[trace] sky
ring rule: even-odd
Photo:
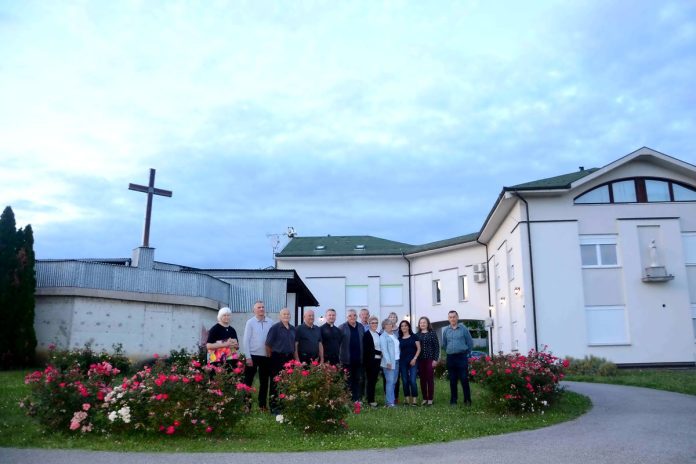
[[[156,260],[202,268],[262,268],[273,265],[273,233],[284,245],[289,225],[301,236],[336,235],[371,235],[414,245],[478,231],[503,187],[607,164],[644,145],[696,165],[696,1],[620,1],[387,1],[62,1],[0,0],[0,203],[13,207],[18,227],[32,224],[38,259],[125,258],[142,242],[146,194],[128,190],[128,183],[148,184],[149,168],[156,168],[156,187],[173,191],[173,196],[154,198],[150,239]]]

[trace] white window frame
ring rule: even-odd
[[[597,260],[597,264],[586,264],[582,263],[582,253],[581,256],[581,262],[582,268],[620,268],[621,266],[617,240],[617,235],[586,235],[580,237],[580,246],[594,246]],[[616,263],[608,264],[603,264],[600,249],[600,245],[612,245],[615,247]]]
[[[433,305],[440,305],[442,302],[442,291],[441,280],[439,279],[435,279],[433,280],[432,281],[432,295]]]
[[[469,297],[469,292],[468,275],[458,275],[459,302],[468,301]]]

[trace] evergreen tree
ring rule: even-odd
[[[27,225],[25,229],[18,231],[18,241],[20,245],[17,254],[18,269],[17,273],[19,280],[17,306],[17,330],[14,347],[17,362],[21,366],[27,366],[33,364],[37,341],[34,326],[36,278],[35,273],[35,256],[33,248],[34,239],[31,225]]]
[[[32,363],[36,345],[36,338],[34,328],[34,296],[36,284],[34,269],[35,258],[33,248],[33,232],[30,225],[24,230],[17,230],[13,210],[8,205],[0,217],[0,367],[5,368],[24,366]]]

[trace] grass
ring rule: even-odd
[[[565,380],[585,382],[604,383],[636,386],[669,391],[693,395],[696,395],[696,369],[623,369],[618,371],[616,375],[611,376],[589,375],[568,375]]]
[[[360,415],[350,415],[347,420],[349,427],[347,431],[335,434],[304,435],[285,425],[277,423],[271,415],[254,412],[226,436],[195,438],[142,434],[102,436],[98,435],[81,436],[42,429],[34,419],[26,416],[17,404],[28,391],[22,380],[26,372],[0,372],[0,447],[82,449],[120,451],[212,452],[341,450],[373,448],[390,448],[418,444],[450,441],[538,428],[573,419],[587,411],[592,406],[588,398],[568,391],[559,403],[542,415],[533,414],[514,416],[496,414],[483,409],[480,388],[472,384],[474,406],[470,408],[448,406],[449,388],[447,381],[437,381],[435,405],[431,407],[413,407],[401,406],[392,409],[364,407]]]

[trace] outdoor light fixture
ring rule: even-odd
[[[521,294],[521,288],[519,287],[515,287],[514,289],[514,293],[516,296],[520,296]]]
[[[505,297],[500,297],[500,305],[505,305],[506,299]]]

